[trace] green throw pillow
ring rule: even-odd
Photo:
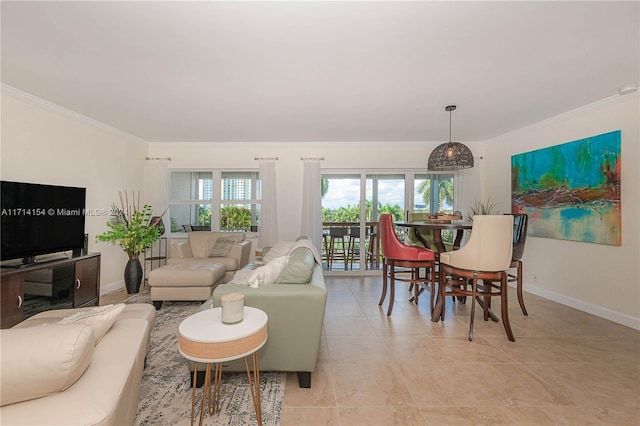
[[[275,282],[277,284],[307,284],[311,281],[315,260],[312,251],[305,247],[299,247],[291,253],[280,275]]]
[[[209,257],[227,257],[230,251],[234,244],[238,242],[240,237],[229,235],[221,235],[216,241],[210,252]]]

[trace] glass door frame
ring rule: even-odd
[[[453,174],[454,199],[459,201],[459,192],[461,183],[459,174],[455,172],[431,172],[425,169],[398,169],[394,168],[384,169],[376,168],[378,169],[322,169],[322,178],[333,175],[340,176],[338,175],[360,176],[360,235],[366,235],[366,183],[367,175],[404,175],[404,206],[405,218],[408,211],[413,210],[415,205],[414,192],[415,179],[416,175],[424,175]],[[382,268],[378,269],[372,269],[360,268],[354,271],[338,271],[324,270],[325,275],[347,275],[376,276],[380,275]],[[372,215],[376,215],[376,220],[379,215],[377,211],[377,194],[372,188]],[[366,258],[365,244],[360,244],[359,261]],[[454,200],[454,208],[457,202]]]
[[[404,175],[404,210],[406,216],[407,206],[414,206],[414,185],[415,175],[434,174],[422,169],[401,169],[322,169],[322,179],[334,175],[338,176],[343,175],[355,176],[360,175],[360,197],[359,201],[360,209],[360,235],[366,235],[367,228],[366,223],[366,203],[367,195],[366,191],[367,175]],[[346,271],[324,270],[325,275],[346,275],[377,276],[381,274],[382,266],[378,269],[372,269],[360,268],[354,271]],[[377,212],[377,194],[372,188],[372,214],[377,219],[379,212]],[[360,244],[359,251],[359,262],[366,258],[365,244]],[[456,178],[454,175],[454,188],[456,183]]]

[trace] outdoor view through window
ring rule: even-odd
[[[380,249],[377,237],[377,220],[380,214],[387,213],[392,214],[394,221],[402,221],[406,219],[409,212],[429,213],[434,212],[453,212],[454,198],[453,174],[443,174],[379,173],[374,174],[327,173],[322,176],[322,210],[324,243],[323,254],[326,259],[325,270],[379,269],[380,265]],[[396,230],[401,241],[406,239],[405,231]],[[361,188],[364,188],[364,209],[361,209]],[[445,231],[443,238],[451,238]]]
[[[380,265],[380,249],[377,237],[377,221],[380,214],[391,213],[395,221],[406,220],[410,212],[425,213],[452,212],[454,208],[454,183],[452,174],[422,174],[410,172],[366,173],[356,171],[344,173],[325,173],[322,177],[323,259],[325,269],[340,270],[379,269]],[[261,202],[261,182],[257,171],[223,171],[217,170],[183,171],[175,170],[171,172],[170,208],[171,233],[214,230],[233,231],[259,231],[259,222]],[[405,231],[397,230],[399,237],[406,241]],[[451,238],[445,231],[443,238]],[[365,201],[361,212],[361,200]]]

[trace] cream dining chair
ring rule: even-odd
[[[491,305],[490,301],[491,297],[501,296],[501,314],[504,328],[510,341],[515,341],[509,322],[507,298],[507,271],[510,267],[512,259],[513,244],[512,239],[514,219],[513,215],[475,215],[473,219],[472,231],[467,244],[459,250],[440,254],[439,268],[439,297],[442,302],[441,307],[441,317],[444,321],[445,309],[445,296],[471,296],[471,309],[468,339],[472,341],[476,299],[484,309],[484,320],[491,318],[496,321],[490,310]]]

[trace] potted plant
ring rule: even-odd
[[[496,207],[496,202],[491,202],[489,199],[485,202],[475,200],[474,204],[469,210],[467,216],[467,220],[472,223],[474,215],[490,215],[495,214],[494,210]]]
[[[110,229],[96,237],[97,241],[108,242],[119,245],[127,254],[129,258],[124,273],[124,278],[128,294],[138,293],[143,276],[142,267],[138,256],[152,246],[161,236],[158,226],[161,222],[162,216],[152,218],[152,207],[146,204],[140,209],[139,204],[139,194],[137,207],[134,199],[133,203],[127,210],[120,193],[121,209],[113,205],[110,220],[106,223]]]

